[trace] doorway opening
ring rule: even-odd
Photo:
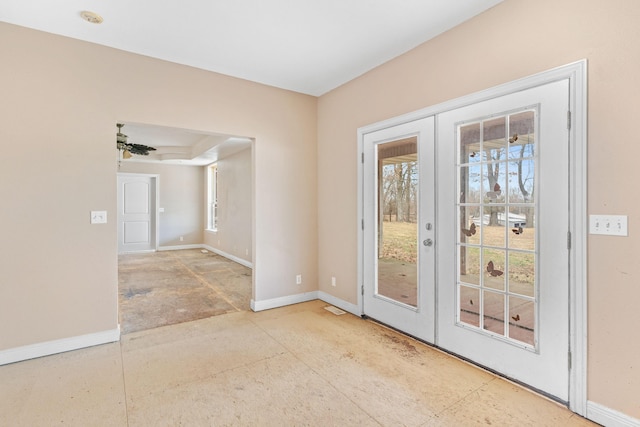
[[[243,137],[125,122],[119,122],[130,143],[155,148],[146,155],[122,157],[118,158],[118,240],[128,242],[144,237],[143,230],[155,238],[147,247],[119,245],[118,266],[119,288],[119,314],[122,333],[126,333],[204,318],[235,311],[249,310],[254,285],[252,272],[253,260],[253,139]],[[210,167],[216,164],[216,227],[210,227]],[[134,206],[137,214],[145,212],[149,219],[129,216]],[[127,188],[122,181],[129,179],[135,183]]]

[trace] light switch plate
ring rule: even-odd
[[[590,234],[610,235],[619,236],[628,236],[628,219],[627,215],[590,215],[590,226],[589,228]]]
[[[102,224],[107,223],[107,211],[91,211],[91,224]]]

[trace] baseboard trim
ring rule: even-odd
[[[126,251],[118,252],[118,255],[137,254],[155,253],[157,251],[154,249],[149,249],[147,250],[130,251]]]
[[[248,261],[205,244],[188,244],[190,245],[185,245],[163,246],[158,248],[158,251],[171,251],[175,250],[198,249],[205,249],[209,251],[217,254],[237,263],[249,268],[253,269],[253,264]]]
[[[194,249],[198,249],[202,248],[202,244],[189,244],[185,245],[180,245],[166,246],[162,246],[158,247],[157,251],[166,251],[181,250]]]
[[[256,312],[295,304],[299,303],[306,302],[318,299],[317,291],[312,291],[314,292],[310,292],[292,295],[266,300],[259,301],[251,300],[251,309]]]
[[[120,329],[119,325],[116,329],[84,335],[28,345],[0,351],[0,366],[8,364],[36,358],[98,345],[120,341]]]
[[[318,291],[318,299],[350,313],[357,316],[361,316],[360,310],[358,305],[347,302],[327,293],[322,291]]]
[[[611,427],[640,427],[640,420],[632,417],[597,403],[591,401],[587,401],[587,418],[604,426]]]
[[[253,268],[253,263],[243,259],[220,250],[205,244],[206,245],[199,245],[198,247],[205,249],[224,257],[228,259],[244,266],[251,269]]]
[[[256,312],[266,310],[282,307],[314,300],[320,300],[357,316],[360,316],[359,310],[358,306],[347,302],[322,291],[313,291],[311,292],[303,293],[266,300],[260,301],[251,300],[251,309]]]

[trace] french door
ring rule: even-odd
[[[433,342],[434,328],[435,249],[433,245],[435,209],[434,198],[434,117],[428,117],[368,134],[364,136],[364,243],[364,278],[363,297],[365,314],[382,322],[426,341]]]
[[[569,80],[561,80],[436,114],[429,117],[365,134],[363,140],[364,157],[363,178],[363,313],[373,318],[563,400],[569,401],[569,216]]]
[[[438,293],[437,345],[566,401],[569,387],[569,250],[568,244],[569,218],[569,131],[567,121],[569,106],[569,80],[562,80],[443,113],[438,116],[438,164],[443,166],[438,169],[438,218],[453,218],[452,222],[437,229],[439,282]]]

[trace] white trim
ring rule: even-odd
[[[318,290],[310,292],[292,295],[259,301],[251,300],[251,309],[256,312],[301,303],[318,299]]]
[[[0,366],[3,365],[41,357],[88,347],[120,341],[120,325],[115,329],[79,336],[50,341],[28,345],[0,351]]]
[[[637,419],[607,407],[591,401],[587,401],[586,406],[586,412],[587,418],[598,423],[608,427],[640,427],[640,419]]]
[[[341,309],[350,313],[357,316],[361,316],[361,312],[359,306],[355,304],[350,303],[338,298],[331,295],[323,291],[318,291],[317,294],[318,299]]]
[[[253,269],[253,263],[251,262],[217,249],[205,244],[206,245],[199,245],[199,247],[206,249],[217,254],[237,263],[249,268]]]
[[[529,89],[559,80],[570,79],[570,107],[572,111],[572,127],[570,132],[573,144],[572,161],[574,168],[571,172],[573,200],[571,205],[575,212],[570,212],[572,223],[572,241],[570,295],[570,346],[572,357],[572,367],[569,374],[569,407],[573,411],[585,417],[587,409],[587,232],[587,61],[583,59],[579,61],[445,102],[406,114],[358,128],[357,133],[358,155],[358,191],[357,228],[358,232],[357,299],[359,310],[363,311],[363,302],[361,292],[364,274],[363,267],[363,234],[361,222],[364,217],[363,184],[363,165],[361,159],[364,146],[364,136],[369,133],[438,114],[512,93]]]
[[[340,299],[322,291],[314,291],[305,293],[286,296],[267,300],[259,301],[251,300],[251,309],[256,312],[285,306],[316,300],[320,300],[357,316],[361,316],[360,311],[358,306]]]
[[[251,262],[210,246],[205,244],[188,244],[186,245],[163,246],[158,248],[158,251],[171,251],[176,250],[199,249],[205,249],[211,252],[215,253],[228,259],[232,261],[242,265],[248,268],[253,268],[253,263]]]
[[[373,132],[449,111],[516,92],[523,91],[556,81],[563,80],[568,78],[572,79],[579,78],[580,82],[585,83],[584,92],[581,87],[580,93],[586,95],[586,69],[587,61],[584,59],[579,61],[526,77],[487,89],[418,110],[358,128],[358,142],[362,141],[364,134]],[[586,103],[584,112],[586,118]]]
[[[570,371],[569,406],[571,410],[586,417],[587,411],[587,326],[588,322],[587,299],[587,241],[588,237],[587,196],[587,66],[586,59],[572,64],[566,66],[566,73],[570,80],[570,105],[572,112],[572,126],[570,134],[573,149],[571,163],[574,168],[570,173],[570,179],[574,180],[569,184],[573,194],[572,206],[575,212],[570,212],[572,223],[572,255],[570,269],[570,347],[572,354],[572,367]]]
[[[195,249],[199,249],[203,248],[203,244],[189,244],[185,245],[180,245],[166,246],[162,246],[158,247],[158,251],[167,251],[180,250]]]

